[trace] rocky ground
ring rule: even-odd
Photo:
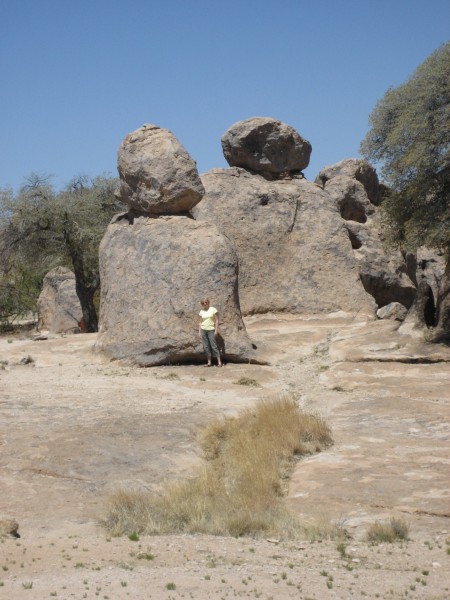
[[[449,455],[450,349],[427,345],[397,334],[393,322],[368,322],[342,313],[320,318],[273,315],[249,318],[245,324],[261,358],[270,365],[227,364],[224,369],[207,369],[197,365],[143,368],[107,362],[93,352],[95,335],[56,336],[36,342],[25,336],[0,337],[0,516],[16,518],[21,537],[0,539],[0,597],[7,599],[32,598],[157,598],[310,598],[450,598]],[[323,415],[333,430],[335,444],[327,451],[299,462],[292,477],[288,500],[312,531],[322,531],[335,522],[347,530],[349,536],[344,544],[327,540],[237,539],[178,535],[138,539],[109,538],[98,524],[107,498],[117,487],[151,488],[165,479],[188,476],[200,461],[194,435],[198,427],[219,414],[232,414],[260,399],[284,393],[294,394],[303,408]],[[370,524],[393,516],[403,518],[411,528],[408,542],[370,546],[364,536]],[[238,385],[240,377],[254,379],[258,386]]]

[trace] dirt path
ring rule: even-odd
[[[42,341],[0,338],[0,415],[0,514],[17,518],[22,538],[0,541],[0,598],[193,598],[259,597],[264,598],[349,598],[361,596],[388,598],[450,598],[449,563],[449,457],[450,349],[421,345],[408,337],[396,335],[392,323],[358,321],[347,315],[302,319],[286,316],[271,315],[247,319],[249,333],[270,366],[228,364],[224,369],[205,369],[196,365],[142,369],[106,362],[93,353],[94,335],[58,337]],[[194,431],[217,414],[231,414],[263,397],[292,393],[303,407],[325,416],[332,429],[336,444],[328,451],[299,462],[291,482],[289,500],[308,524],[322,526],[339,520],[351,535],[344,554],[334,542],[285,542],[186,536],[151,537],[135,542],[125,539],[108,539],[96,523],[108,494],[119,486],[149,489],[166,478],[186,476],[199,461]],[[409,523],[412,540],[402,545],[369,546],[363,539],[368,523],[398,515]],[[236,383],[242,375],[258,381],[259,387],[242,386]]]

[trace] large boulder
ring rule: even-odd
[[[261,117],[254,117],[234,124],[225,132],[222,138],[222,146],[225,158],[230,166],[242,167],[251,171],[260,173],[270,179],[275,179],[281,176],[299,173],[308,166],[311,152],[311,144],[299,135],[294,128],[276,119]]]
[[[240,313],[237,283],[237,257],[230,241],[212,225],[181,216],[170,216],[155,218],[125,214],[113,219],[101,243],[99,252],[101,281],[100,324],[96,348],[112,359],[126,359],[138,365],[145,366],[184,362],[196,362],[204,359],[203,349],[198,337],[198,317],[200,298],[207,296],[219,311],[225,358],[234,361],[251,361],[254,357],[254,351],[245,329]]]
[[[354,256],[347,230],[334,201],[319,186],[304,179],[270,181],[239,168],[226,169],[215,169],[205,174],[202,179],[206,192],[204,198],[192,211],[196,220],[213,222],[234,244],[239,258],[239,295],[243,314],[283,311],[294,313],[327,313],[341,310],[375,316],[375,304],[360,282],[358,263]]]
[[[47,330],[54,333],[62,333],[71,332],[79,330],[79,326],[82,319],[82,312],[79,300],[76,291],[75,273],[64,267],[58,267],[48,272],[44,278],[43,287],[37,303],[39,318],[39,328]]]
[[[371,202],[378,205],[381,197],[378,176],[374,167],[368,161],[361,159],[349,158],[329,166],[323,168],[316,177],[315,182],[323,187],[327,187],[329,181],[342,176],[354,179],[362,183],[366,191],[368,197]]]
[[[176,138],[170,131],[151,124],[146,124],[125,137],[118,151],[118,168],[120,179],[119,197],[124,203],[141,214],[178,214],[187,212],[200,201],[204,191],[195,162]]]

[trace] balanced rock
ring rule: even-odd
[[[82,318],[82,312],[79,300],[76,291],[75,273],[64,267],[57,267],[48,272],[44,278],[43,287],[37,303],[39,318],[39,328],[47,330],[54,333],[61,333],[78,330],[80,322]]]
[[[124,203],[140,214],[178,214],[187,212],[199,202],[204,192],[195,162],[176,138],[170,131],[151,124],[146,124],[125,137],[118,151],[118,168],[120,179],[119,197]]]
[[[126,359],[138,365],[145,366],[205,360],[202,345],[198,337],[198,315],[201,297],[208,297],[219,312],[222,349],[225,359],[236,361],[249,361],[254,358],[254,351],[241,317],[237,285],[237,257],[230,241],[212,225],[181,216],[167,216],[156,218],[126,214],[115,217],[109,226],[100,246],[99,252],[101,281],[100,324],[96,348],[112,359]]]
[[[315,182],[325,188],[333,178],[343,176],[355,179],[363,184],[370,201],[375,204],[379,204],[380,196],[380,189],[378,177],[375,169],[368,161],[361,159],[349,158],[341,161],[332,165],[323,168],[316,177]]]
[[[315,184],[303,179],[270,181],[239,168],[213,169],[201,177],[206,191],[204,198],[192,211],[196,221],[212,221],[234,243],[239,259],[239,296],[243,314],[272,312],[311,313],[327,313],[337,311],[359,312],[375,317],[375,305],[373,300],[366,292],[360,280],[358,262],[354,256],[346,227],[335,203],[325,191]]]
[[[275,179],[283,175],[291,175],[299,173],[308,166],[311,152],[311,144],[299,135],[294,128],[274,118],[254,117],[234,124],[222,135],[222,146],[224,155],[229,165],[243,168],[260,173],[270,179]]]

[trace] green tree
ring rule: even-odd
[[[446,255],[447,263],[445,275],[440,283],[439,295],[437,299],[437,316],[436,341],[443,341],[450,338],[450,204],[449,200],[450,184],[450,43],[445,43],[421,64],[405,84],[389,89],[375,107],[370,117],[370,129],[361,145],[361,153],[374,163],[381,165],[381,173],[390,189],[383,205],[390,240],[406,249],[414,250],[423,245],[442,251]]]
[[[3,268],[3,289],[9,291],[9,307],[14,299],[14,291],[22,290],[20,273],[26,278],[33,274],[41,281],[48,270],[58,265],[70,267],[75,272],[76,290],[88,332],[98,331],[98,320],[94,302],[94,295],[100,284],[98,261],[98,245],[113,214],[123,209],[114,194],[116,178],[98,177],[92,180],[82,176],[76,178],[62,191],[57,194],[47,179],[33,174],[15,197],[10,190],[2,191],[0,213],[0,250],[5,258]],[[3,297],[4,307],[8,304]]]

